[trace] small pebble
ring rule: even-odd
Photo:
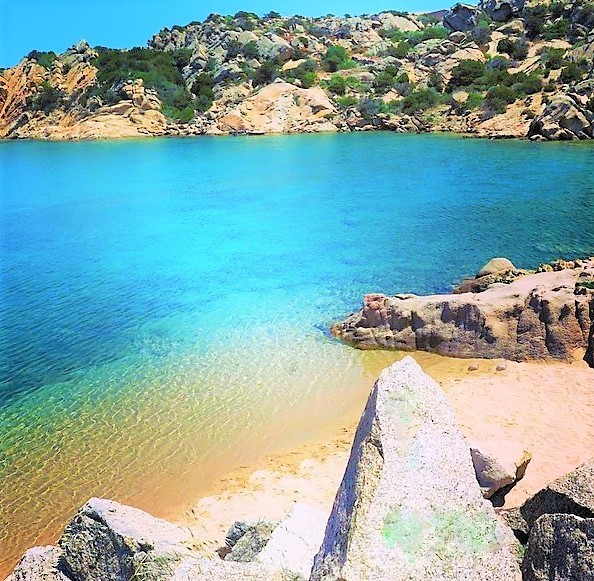
[[[503,371],[507,369],[507,364],[505,363],[501,363],[497,365],[496,370],[498,372]]]
[[[479,369],[479,365],[475,363],[469,365],[468,370],[470,372],[476,371]]]

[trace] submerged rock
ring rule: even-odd
[[[450,356],[461,357],[500,358],[518,361],[536,359],[570,360],[575,349],[587,347],[592,323],[590,312],[594,289],[581,284],[582,274],[594,273],[594,260],[582,261],[577,268],[522,276],[509,284],[494,284],[482,292],[432,296],[398,295],[391,297],[381,294],[365,295],[363,309],[331,327],[334,335],[361,349],[424,350]]]
[[[348,465],[327,526],[323,545],[315,559],[311,580],[334,580],[386,579],[395,580],[458,579],[507,580],[519,579],[519,569],[514,556],[516,545],[511,531],[498,520],[490,503],[482,498],[471,462],[467,444],[457,426],[456,419],[445,395],[434,381],[425,375],[413,359],[409,357],[384,370],[376,383],[359,424]]]
[[[548,514],[540,517],[536,522],[532,530],[522,565],[523,581],[547,581],[551,580],[560,581],[594,581],[594,519],[583,519],[574,515],[562,514]]]

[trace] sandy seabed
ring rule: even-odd
[[[573,363],[519,363],[500,360],[464,360],[447,358],[420,352],[412,354],[426,372],[438,382],[447,394],[456,412],[461,429],[468,439],[495,452],[510,442],[520,444],[533,454],[525,476],[506,497],[505,507],[517,506],[548,483],[573,469],[594,455],[594,372],[581,359],[583,353],[577,353]],[[347,463],[356,427],[368,394],[361,394],[361,400],[348,414],[336,419],[335,424],[323,426],[310,443],[277,455],[262,458],[257,465],[243,467],[220,480],[212,489],[217,492],[202,498],[186,513],[184,523],[205,546],[215,550],[223,545],[226,531],[235,520],[282,519],[297,501],[317,506],[329,512]],[[507,369],[496,371],[503,362]],[[468,370],[473,364],[479,368],[474,371]]]

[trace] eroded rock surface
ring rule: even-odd
[[[514,557],[515,541],[510,530],[498,521],[489,502],[483,499],[477,483],[467,444],[457,426],[456,419],[445,395],[434,381],[425,375],[413,359],[409,357],[383,371],[375,385],[357,430],[350,459],[327,526],[323,545],[314,562],[311,580],[333,580],[388,579],[395,580],[458,579],[508,580],[519,579],[519,569]]]
[[[536,522],[532,529],[522,566],[523,581],[594,581],[594,519],[583,519],[574,515],[562,514],[548,514],[540,517]]]
[[[493,284],[483,292],[445,295],[421,296],[406,294],[391,297],[381,294],[365,295],[363,309],[331,327],[334,335],[361,349],[374,349],[423,350],[456,357],[504,358],[518,361],[536,359],[571,360],[575,348],[587,348],[591,338],[591,308],[594,292],[588,281],[593,280],[594,261],[590,259],[573,268],[522,276],[509,284]]]
[[[554,481],[525,502],[520,509],[522,516],[530,528],[544,514],[572,514],[584,518],[594,518],[594,458],[568,474]]]

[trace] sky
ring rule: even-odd
[[[438,0],[315,0],[115,0],[100,1],[59,0],[0,0],[0,68],[13,66],[32,50],[62,52],[83,38],[92,46],[100,45],[115,48],[130,48],[134,46],[145,46],[150,37],[164,27],[186,24],[194,20],[204,20],[210,13],[233,14],[241,10],[254,12],[260,15],[273,11],[286,15],[318,16],[332,13],[337,15],[371,13],[379,12],[383,10],[418,11],[431,11],[449,7],[450,2]]]

